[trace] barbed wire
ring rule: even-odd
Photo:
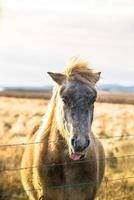
[[[59,140],[51,140],[45,139],[44,141],[36,142],[24,142],[20,143],[8,144],[2,144],[1,143],[0,148],[7,147],[24,146],[31,145],[45,143],[47,141],[50,143],[54,143],[63,142],[64,140],[63,139]],[[123,139],[127,137],[134,137],[134,134],[128,134],[130,135],[116,136],[104,136],[98,137],[100,136],[92,138],[95,140],[96,139],[101,139],[99,140],[103,139],[101,140],[106,139],[118,138]]]
[[[59,163],[53,163],[55,162],[49,163],[48,163],[36,166],[23,167],[15,168],[4,168],[3,166],[3,169],[0,169],[0,172],[9,171],[18,171],[30,169],[39,168],[53,167],[60,166],[74,165],[78,164],[89,163],[92,161],[90,160],[82,160],[78,161],[73,161],[73,162],[71,161]],[[105,160],[107,161],[115,159],[131,158],[133,158],[134,156],[134,154],[127,154],[129,155],[115,156],[109,156],[102,159],[102,158],[99,160]]]

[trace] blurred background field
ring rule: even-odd
[[[134,159],[134,125],[133,121],[134,117],[134,105],[128,104],[121,104],[103,103],[97,102],[95,105],[95,112],[93,126],[93,130],[97,137],[99,137],[104,147],[106,154],[106,171],[105,176],[98,194],[97,200],[101,200],[106,198],[109,200],[120,199],[133,200],[134,195],[134,191],[133,187],[134,183],[134,171],[133,167]],[[20,179],[20,164],[22,155],[25,145],[22,143],[26,143],[26,136],[32,132],[38,126],[45,111],[49,100],[47,99],[35,99],[7,97],[0,97],[0,166],[0,200],[23,200],[27,199],[22,187]],[[13,144],[21,144],[23,145],[12,145]]]

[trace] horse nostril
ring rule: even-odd
[[[90,143],[90,140],[88,138],[87,142],[87,146],[85,147],[88,147]]]
[[[90,142],[90,140],[87,140],[85,147],[86,148],[89,146]]]
[[[71,141],[71,143],[74,149],[77,147],[77,138],[72,138]]]

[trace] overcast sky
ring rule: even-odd
[[[79,56],[90,61],[92,66],[102,72],[102,79],[100,83],[111,83],[127,85],[134,85],[134,0],[93,0],[95,1],[87,0],[51,0],[47,1],[43,0],[3,0],[1,3],[2,10],[0,22],[0,86],[40,86],[52,84],[46,72],[49,71],[62,71],[69,58],[73,56]]]

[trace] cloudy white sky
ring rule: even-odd
[[[49,71],[61,71],[70,57],[75,56],[79,56],[88,60],[91,62],[92,66],[102,72],[102,78],[101,83],[111,83],[127,85],[134,85],[134,0],[82,0],[48,0],[1,0],[1,6],[2,10],[0,18],[0,86],[32,86],[36,87],[50,84],[51,82],[46,72]]]

